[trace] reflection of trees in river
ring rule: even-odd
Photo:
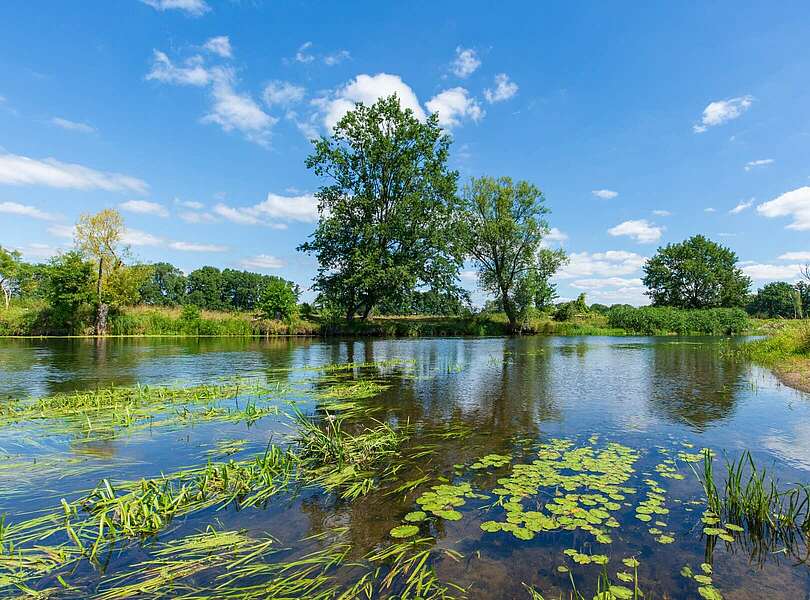
[[[668,420],[686,424],[700,431],[704,430],[714,422],[730,416],[738,399],[739,387],[743,382],[742,377],[747,368],[742,364],[722,358],[717,345],[698,347],[695,343],[665,342],[653,346],[649,375],[647,379],[650,406],[655,413]]]

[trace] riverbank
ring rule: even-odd
[[[259,318],[252,312],[210,311],[176,307],[135,306],[125,308],[110,316],[108,324],[108,337],[196,336],[201,337],[227,336],[238,337],[314,336],[329,337],[401,337],[502,336],[511,333],[504,313],[479,313],[462,316],[381,316],[364,321],[327,320],[315,314],[288,322]],[[649,307],[637,308],[622,306],[606,312],[591,311],[574,315],[565,320],[556,320],[550,314],[538,313],[527,319],[521,332],[525,335],[589,336],[661,335],[711,335],[718,336],[768,333],[771,322],[751,319],[738,309],[682,310],[664,307]],[[93,332],[90,324],[72,331],[61,331],[50,325],[47,308],[35,303],[0,311],[0,337],[41,337],[92,336]]]
[[[770,337],[745,344],[739,352],[742,357],[767,367],[773,371],[782,383],[799,390],[810,393],[810,322],[804,320],[800,321],[781,321],[764,323],[761,330]]]

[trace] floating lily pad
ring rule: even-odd
[[[402,525],[393,528],[390,532],[391,537],[399,539],[404,538],[412,537],[419,532],[419,527],[414,525]]]

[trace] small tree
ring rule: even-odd
[[[89,321],[94,298],[93,283],[93,265],[85,260],[79,251],[71,251],[54,257],[47,266],[44,282],[44,297],[50,306],[50,318],[55,326],[69,333],[79,332],[84,325]]]
[[[747,308],[748,314],[772,318],[776,317],[787,318],[793,318],[797,316],[795,302],[798,291],[795,287],[786,282],[774,282],[765,285],[755,294]],[[801,310],[801,300],[799,303],[799,313]]]
[[[497,296],[509,322],[509,329],[518,331],[526,317],[528,308],[539,299],[544,306],[551,301],[554,291],[547,280],[564,261],[564,254],[546,252],[539,247],[549,228],[543,216],[550,211],[544,205],[544,196],[537,187],[525,181],[515,183],[509,178],[480,177],[472,180],[465,186],[460,214],[459,238],[467,254],[473,259],[479,274],[479,285],[485,290]]]
[[[22,261],[22,257],[19,251],[14,250],[10,251],[0,246],[0,285],[4,298],[5,308],[9,309],[10,301],[12,296],[19,293],[21,281],[25,265]]]
[[[258,306],[261,313],[265,318],[280,320],[291,323],[298,314],[298,292],[291,283],[279,278],[274,278],[269,281],[262,290]]]
[[[741,307],[745,305],[751,281],[737,265],[737,255],[731,250],[699,234],[683,242],[659,248],[655,256],[645,263],[643,283],[648,289],[647,293],[655,306],[670,306],[690,309],[694,308]]]
[[[95,263],[96,269],[96,323],[95,329],[96,335],[103,335],[106,331],[106,325],[110,302],[110,298],[104,296],[105,284],[112,274],[123,266],[123,258],[128,249],[121,243],[124,230],[123,220],[119,212],[113,209],[105,209],[93,215],[85,214],[80,217],[75,229],[76,245],[83,254]]]

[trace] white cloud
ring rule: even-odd
[[[601,199],[612,199],[618,196],[620,194],[615,191],[607,189],[601,189],[597,190],[593,190],[592,193],[595,196]]]
[[[693,130],[697,133],[701,133],[706,131],[708,127],[717,126],[737,118],[750,108],[754,99],[751,95],[732,98],[726,100],[714,101],[707,105],[703,112],[700,123],[693,126]]]
[[[69,131],[73,131],[81,133],[92,133],[96,131],[95,128],[85,123],[73,121],[59,117],[55,117],[50,120],[52,124]]]
[[[466,49],[459,46],[455,49],[456,56],[451,66],[451,70],[457,77],[466,78],[478,69],[481,63],[474,49]]]
[[[495,76],[495,88],[493,89],[488,88],[484,90],[484,97],[490,104],[510,99],[518,92],[519,86],[509,79],[508,75],[504,73],[500,73]]]
[[[323,61],[327,66],[334,66],[342,62],[351,58],[350,51],[343,49],[338,51],[324,56]]]
[[[563,232],[556,227],[552,227],[547,234],[543,238],[544,241],[555,241],[560,242],[564,241],[568,239],[568,235]]]
[[[200,16],[209,11],[211,9],[204,0],[140,0],[145,4],[161,12],[168,10],[180,10],[192,16]]]
[[[250,209],[241,209],[230,207],[224,204],[220,203],[213,208],[213,212],[229,221],[239,224],[253,225],[261,222],[256,216],[250,213]]]
[[[213,223],[219,222],[212,214],[206,212],[186,211],[178,213],[178,217],[185,222],[190,224]]]
[[[299,119],[298,113],[292,110],[288,110],[285,115],[285,118],[293,122],[300,132],[305,136],[308,141],[319,137],[320,133],[317,122],[319,115],[316,113],[312,114],[308,119]]]
[[[268,193],[266,200],[254,207],[260,213],[276,218],[293,221],[310,222],[314,222],[318,220],[318,202],[314,195],[310,194],[306,194],[295,196],[283,196],[272,193]]]
[[[462,120],[469,119],[478,122],[486,114],[476,100],[468,95],[468,91],[461,87],[455,87],[441,92],[427,102],[426,107],[432,113],[438,113],[439,122],[441,126],[448,128],[460,125]]]
[[[744,167],[745,171],[749,171],[753,168],[760,166],[764,166],[772,164],[775,162],[774,159],[760,159],[758,160],[749,161]]]
[[[0,153],[0,184],[15,185],[41,185],[58,188],[87,190],[98,189],[108,191],[129,191],[144,193],[148,190],[148,184],[142,180],[118,173],[98,171],[78,164],[64,163],[52,158],[39,160],[17,155]]]
[[[218,37],[213,37],[207,40],[203,46],[204,49],[223,58],[232,58],[232,49],[229,38],[228,36],[216,36]]]
[[[187,208],[195,210],[199,210],[205,207],[201,202],[194,201],[182,200],[175,198],[174,202],[178,205]]]
[[[261,254],[259,255],[245,258],[240,261],[240,265],[244,268],[259,269],[276,269],[284,267],[284,262],[279,258],[269,255]]]
[[[704,212],[708,213],[712,213],[716,212],[716,209],[712,207],[706,207],[708,208],[704,208]]]
[[[153,63],[151,69],[144,78],[165,83],[177,85],[206,86],[211,82],[212,74],[203,65],[203,60],[201,56],[196,55],[186,60],[183,66],[176,66],[164,52],[154,49],[153,54]]]
[[[11,214],[21,216],[25,216],[36,219],[49,221],[57,218],[57,215],[43,211],[33,206],[20,204],[20,203],[5,201],[7,202],[0,202],[0,213]]]
[[[296,53],[295,57],[295,61],[306,64],[312,62],[315,56],[307,52],[313,45],[311,41],[307,41],[299,47]]]
[[[570,254],[568,263],[564,265],[556,275],[557,279],[569,279],[595,276],[600,277],[618,277],[633,274],[639,271],[646,261],[646,257],[632,252],[613,250],[599,253],[575,252]]]
[[[798,251],[796,252],[788,252],[783,254],[778,257],[781,260],[789,260],[806,261],[810,261],[810,251]]]
[[[265,86],[263,94],[263,99],[268,106],[278,105],[287,106],[299,102],[304,98],[306,89],[285,81],[274,80],[270,82]]]
[[[754,200],[753,198],[747,201],[741,201],[733,208],[729,210],[729,214],[738,214],[746,210],[752,206]]]
[[[22,252],[27,259],[32,259],[37,258],[41,259],[53,257],[60,252],[62,248],[40,243],[31,243],[21,249]]]
[[[657,241],[661,236],[665,227],[655,225],[643,219],[639,220],[631,220],[623,222],[608,230],[608,233],[613,236],[627,236],[633,238],[639,243],[649,243]]]
[[[119,208],[125,211],[141,214],[148,214],[163,217],[168,217],[170,212],[161,204],[153,202],[141,200],[130,200],[123,203],[119,204]]]
[[[73,239],[75,230],[74,226],[66,225],[54,225],[47,228],[48,232],[55,237],[67,239]]]
[[[661,217],[667,217],[672,215],[671,211],[665,210],[653,210],[652,213],[653,215]]]
[[[339,120],[359,102],[370,105],[379,99],[396,93],[403,108],[411,109],[415,117],[421,120],[425,120],[425,114],[415,93],[399,76],[385,73],[379,73],[375,75],[361,74],[335,92],[332,98],[323,98],[313,101],[322,111],[324,124],[330,132]]]
[[[643,285],[641,279],[637,278],[632,278],[610,277],[608,278],[600,278],[580,279],[572,282],[570,286],[580,289],[590,290],[595,289],[599,289],[607,287],[638,287]]]
[[[464,270],[459,273],[460,280],[472,283],[476,283],[479,279],[479,275],[478,271],[472,270]]]
[[[742,266],[742,271],[754,280],[786,280],[797,279],[801,277],[801,265],[797,264],[780,265],[768,264],[755,263]]]
[[[199,252],[223,252],[228,250],[227,246],[212,244],[177,241],[169,242],[169,248],[180,251]]]
[[[774,199],[757,206],[757,212],[762,215],[769,218],[780,217],[792,217],[792,222],[785,228],[801,231],[810,230],[810,186],[805,186],[785,193]]]
[[[202,122],[207,123],[217,123],[226,133],[237,129],[249,140],[264,146],[268,145],[271,127],[279,120],[265,113],[249,95],[237,93],[233,86],[234,80],[233,72],[229,69],[218,67],[212,71],[213,85],[212,91],[213,105],[210,113],[203,117]]]
[[[140,230],[127,228],[123,233],[121,238],[123,243],[132,246],[158,246],[164,243],[162,239],[149,233]]]

